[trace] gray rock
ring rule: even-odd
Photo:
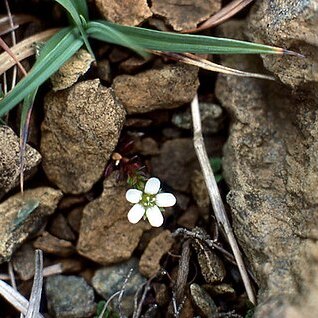
[[[0,126],[0,200],[3,196],[3,195],[13,188],[18,185],[19,181],[20,169],[20,158],[19,137],[14,133],[12,129],[7,126]],[[34,171],[36,166],[40,163],[41,159],[41,155],[34,149],[27,145],[25,153],[24,178],[27,179]]]
[[[169,24],[171,24],[174,29],[178,31],[186,30],[196,28],[199,23],[207,19],[215,13],[220,10],[221,6],[221,0],[201,0],[193,1],[177,0],[173,1],[165,0],[152,0],[152,5],[151,9],[154,14],[159,15],[165,17]]]
[[[76,194],[89,191],[93,185],[102,175],[106,164],[117,143],[125,117],[125,111],[119,101],[115,98],[111,89],[101,86],[98,80],[91,80],[76,84],[68,89],[54,93],[52,92],[47,95],[45,101],[45,118],[42,124],[41,152],[43,156],[43,167],[48,178],[60,188],[63,192]]]
[[[85,281],[82,277],[72,276],[54,275],[56,276],[51,276],[46,279],[45,290],[47,298],[49,313],[56,318],[79,318],[90,317],[95,312],[94,293],[93,289]]]
[[[114,79],[113,86],[116,95],[122,102],[128,113],[143,113],[158,109],[166,109],[175,108],[191,101],[196,93],[199,84],[198,77],[198,68],[191,66],[180,64],[176,64],[172,65],[166,65],[159,69],[153,69],[142,72],[136,75],[122,75],[118,76]]]
[[[125,193],[127,189],[126,182],[118,183],[114,174],[105,180],[104,185],[104,190],[101,196],[87,205],[84,209],[81,223],[80,232],[77,249],[80,254],[94,261],[103,265],[108,265],[120,262],[129,259],[137,246],[142,235],[145,230],[150,228],[150,225],[144,221],[141,221],[137,224],[132,224],[128,222],[127,215],[131,206],[125,198]]]
[[[141,24],[141,23],[152,15],[152,13],[149,8],[146,0],[127,0],[123,1],[111,0],[95,0],[97,6],[100,12],[105,19],[109,21],[132,26]]]
[[[112,266],[102,268],[96,271],[94,276],[92,280],[92,284],[95,290],[103,297],[107,299],[115,293],[121,290],[126,279],[129,275],[129,278],[125,286],[125,290],[123,298],[121,304],[121,309],[127,316],[133,312],[134,304],[133,300],[136,293],[139,287],[147,281],[138,271],[138,259],[133,258],[128,261]],[[115,299],[115,308],[118,312],[118,303]],[[131,269],[133,271],[130,273]]]
[[[248,20],[248,27],[246,33],[251,41],[282,47],[286,49],[290,49],[305,55],[305,58],[301,58],[292,56],[287,56],[283,58],[277,58],[277,56],[265,55],[262,56],[265,67],[279,77],[282,82],[293,87],[304,86],[313,82],[317,88],[318,76],[318,58],[316,53],[318,45],[317,25],[318,13],[318,0],[276,0],[272,1],[264,0],[256,2]]]
[[[23,195],[20,193],[9,198],[0,205],[0,263],[9,260],[13,253],[30,235],[34,234],[45,224],[47,217],[54,212],[62,196],[62,192],[48,187],[43,187],[25,191]]]
[[[200,103],[200,110],[202,129],[202,134],[208,134],[217,133],[223,126],[224,117],[222,108],[219,105],[211,103]],[[191,130],[193,126],[192,123],[192,117],[190,108],[188,108],[184,111],[178,111],[173,115],[172,120],[173,124],[180,128]]]
[[[317,154],[318,148],[317,101],[316,90],[310,85],[305,89],[294,92],[287,87],[277,83],[251,79],[244,79],[221,75],[217,81],[216,90],[217,97],[232,116],[233,121],[229,139],[224,149],[223,172],[231,190],[227,198],[232,210],[234,230],[254,270],[260,287],[259,296],[259,304],[254,317],[317,317],[318,305],[313,300],[318,294],[317,255],[318,251],[315,242],[318,237],[318,233],[316,225],[318,196],[317,191],[318,183]],[[244,70],[256,68],[253,58],[240,56],[223,58],[226,65],[239,67]],[[222,26],[223,35],[235,32],[239,29],[238,25],[230,23]],[[302,308],[311,308],[304,313]],[[272,6],[276,5],[278,1],[272,1]],[[263,68],[256,71],[263,72]]]

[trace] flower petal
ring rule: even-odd
[[[140,221],[143,216],[145,212],[145,208],[141,205],[139,204],[135,204],[129,211],[127,216],[130,223],[136,224],[136,223]]]
[[[145,187],[144,192],[148,194],[157,194],[159,192],[160,186],[160,180],[158,178],[152,177],[154,178],[150,178],[146,183]]]
[[[141,200],[142,196],[142,191],[135,189],[129,189],[126,193],[126,197],[127,201],[129,201],[131,203],[137,203]]]
[[[154,206],[149,208],[146,210],[146,215],[148,219],[150,224],[154,227],[159,227],[163,224],[164,218],[163,220],[163,216],[158,206]]]
[[[160,193],[156,195],[156,205],[160,207],[170,207],[176,204],[176,198],[173,194],[169,193]]]

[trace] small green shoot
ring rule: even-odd
[[[219,157],[213,157],[209,159],[211,167],[215,176],[215,179],[218,184],[223,178],[222,173],[222,159]]]
[[[19,211],[18,210],[17,217],[14,222],[13,226],[12,231],[16,230],[27,218],[39,205],[40,202],[37,200],[32,199],[28,201],[27,201]]]

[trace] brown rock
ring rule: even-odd
[[[80,226],[83,214],[83,207],[79,207],[77,208],[73,208],[75,209],[71,210],[67,217],[68,222],[70,225],[73,231],[74,231],[79,234]]]
[[[209,207],[210,203],[210,199],[209,196],[208,191],[205,184],[204,178],[201,172],[197,170],[194,170],[191,180],[191,188],[193,196],[196,202],[199,207]]]
[[[192,139],[181,138],[183,139],[177,139],[169,140],[165,142],[160,150],[160,155],[151,159],[151,163],[153,168],[153,172],[155,176],[157,176],[162,180],[168,183],[172,187],[176,190],[183,191],[188,191],[190,187],[190,179],[194,168],[197,164],[196,156],[194,151]]]
[[[80,260],[71,258],[67,258],[65,259],[60,259],[59,262],[61,265],[63,274],[64,273],[76,273],[80,272],[83,268],[84,267],[84,263]]]
[[[145,137],[147,138],[140,139],[135,141],[134,146],[134,148],[136,152],[146,156],[149,155],[156,155],[159,153],[159,149],[158,144],[154,139],[150,137]]]
[[[152,56],[145,58],[133,56],[124,61],[119,65],[120,70],[121,70],[126,73],[130,74],[135,73],[139,71],[151,60]]]
[[[114,22],[121,24],[133,26],[139,25],[145,20],[151,16],[152,14],[149,8],[146,0],[95,0],[97,6],[99,10],[105,19],[109,21]]]
[[[9,260],[14,251],[31,235],[36,233],[45,224],[47,216],[53,213],[57,206],[58,202],[62,196],[62,192],[48,187],[43,187],[25,191],[23,195],[20,193],[9,198],[0,205],[0,263]]]
[[[180,217],[177,221],[177,224],[183,227],[190,229],[194,228],[199,218],[199,212],[200,214],[198,207],[194,205],[191,205]]]
[[[68,241],[72,241],[76,238],[69,225],[66,219],[61,213],[55,215],[53,220],[49,228],[49,232],[53,235],[61,239],[67,240]]]
[[[88,70],[90,66],[94,59],[86,50],[81,49],[71,57],[51,78],[52,87],[53,91],[62,90],[68,88],[77,82],[80,76],[84,75]]]
[[[152,0],[152,5],[151,9],[153,13],[162,16],[166,18],[169,24],[171,24],[174,29],[175,30],[179,31],[191,29],[197,27],[198,23],[202,22],[221,9],[221,0],[176,0],[172,1],[166,0]]]
[[[259,305],[256,310],[255,317],[293,317],[297,312],[299,317],[304,316],[302,310],[308,303],[310,314],[318,312],[317,303],[312,301],[317,295],[317,263],[313,256],[317,250],[315,242],[318,238],[317,227],[318,179],[317,158],[318,148],[317,101],[317,91],[311,84],[299,91],[294,91],[278,83],[261,81],[253,79],[240,79],[229,76],[219,76],[216,87],[217,97],[231,114],[233,119],[230,136],[224,149],[223,172],[231,190],[227,198],[232,210],[234,230],[254,270],[260,287],[259,296]],[[224,58],[225,65],[238,67],[243,70],[253,69],[253,59],[241,57]],[[280,12],[281,17],[290,16],[308,2],[296,2],[292,12],[289,7]],[[223,34],[227,35],[227,29],[238,30],[237,24],[223,24]],[[284,0],[272,4],[273,8],[278,5],[287,4]],[[268,13],[263,12],[266,21]],[[303,73],[295,63],[298,72]],[[287,24],[298,17],[294,16]]]
[[[66,90],[47,94],[45,101],[45,117],[42,127],[41,149],[43,156],[43,167],[48,178],[58,186],[63,192],[76,194],[88,191],[98,179],[102,176],[105,165],[116,145],[125,117],[125,112],[121,104],[116,100],[111,89],[101,86],[98,79],[79,83]]]
[[[112,79],[112,76],[110,63],[107,59],[103,59],[97,63],[97,67],[98,77],[102,80],[108,83],[110,83]]]
[[[292,1],[282,0],[273,2],[265,0],[256,2],[248,20],[246,34],[251,41],[261,43],[282,47],[303,54],[306,58],[302,58],[291,56],[287,56],[283,58],[277,58],[277,56],[263,55],[262,57],[265,67],[279,77],[282,82],[292,87],[304,86],[314,82],[317,89],[318,75],[318,57],[316,53],[318,45],[317,27],[318,5],[318,0],[306,1]]]
[[[141,274],[149,278],[157,274],[160,269],[160,261],[163,255],[167,253],[171,248],[174,242],[170,230],[165,230],[158,235],[150,241],[143,254],[141,257],[139,264],[139,270]]]
[[[175,64],[171,65],[166,65],[159,69],[153,69],[134,75],[122,75],[118,76],[114,79],[113,86],[116,95],[122,102],[128,113],[142,113],[151,111],[157,109],[168,109],[177,107],[189,102],[193,99],[199,85],[198,78],[198,69],[195,67],[179,64]]]
[[[75,250],[75,249],[71,242],[65,240],[59,239],[56,237],[47,232],[43,232],[43,234],[34,241],[33,246],[38,249],[40,249],[45,253],[57,255],[63,257],[67,257],[73,254]]]
[[[96,262],[104,265],[108,265],[129,259],[138,244],[143,231],[151,227],[146,222],[142,221],[135,225],[128,222],[127,214],[131,206],[125,198],[125,193],[127,189],[124,183],[118,184],[114,175],[112,175],[104,181],[104,190],[101,196],[90,203],[84,208],[80,231],[79,241],[77,247],[79,253],[84,256],[91,259]]]
[[[15,134],[12,129],[7,126],[0,126],[0,200],[3,195],[13,188],[18,185],[19,181],[20,171],[20,157],[19,138]],[[27,179],[34,171],[36,166],[40,163],[41,159],[41,155],[34,149],[27,145],[25,153],[24,178]]]

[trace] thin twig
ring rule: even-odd
[[[15,32],[14,25],[10,8],[8,1],[9,0],[5,0],[5,2],[7,13],[9,20],[10,26],[12,30],[11,32],[12,46],[16,45],[16,37]],[[11,89],[11,90],[15,87],[17,74],[17,68],[16,64],[13,68],[12,78]]]
[[[123,316],[122,311],[121,304],[122,300],[127,284],[132,274],[134,269],[132,268],[131,268],[125,279],[121,289],[120,292],[118,299],[118,305],[120,316],[122,318],[124,315]]]
[[[13,268],[11,260],[8,264],[8,273],[10,277],[10,279],[11,285],[13,289],[17,290],[16,282],[13,269]]]
[[[201,120],[198,100],[198,96],[196,94],[191,104],[191,109],[193,124],[194,135],[193,137],[194,147],[201,167],[212,205],[218,224],[223,228],[234,255],[239,270],[249,299],[254,304],[256,304],[256,299],[243,261],[242,256],[226,213],[212,169],[209,162],[203,139],[201,125]]]
[[[114,293],[107,301],[104,306],[102,311],[98,317],[99,318],[103,318],[105,312],[109,304],[112,300],[115,297],[120,294],[120,291],[118,291]]]

